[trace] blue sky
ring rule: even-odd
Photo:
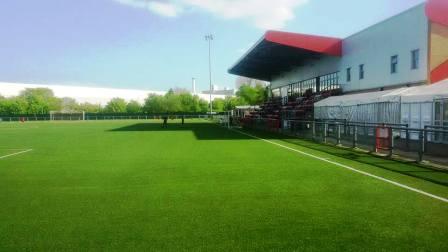
[[[206,90],[208,83],[207,45],[203,34],[212,33],[216,36],[213,45],[213,82],[221,87],[233,87],[236,77],[227,73],[227,69],[268,29],[333,36],[342,38],[424,1],[420,0],[220,0],[169,0],[163,1],[137,0],[0,0],[0,81],[34,83],[166,90],[171,87],[189,88],[192,77],[196,77],[199,89]]]

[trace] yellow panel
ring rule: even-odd
[[[430,59],[430,70],[433,70],[443,63],[448,60],[448,27],[437,24],[432,22],[431,27],[431,35],[430,42],[431,40]]]

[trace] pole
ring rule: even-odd
[[[196,79],[194,78],[192,78],[192,91],[193,95],[196,95]]]
[[[210,34],[205,36],[206,41],[208,41],[209,63],[209,83],[210,89],[209,98],[210,116],[211,116],[213,111],[212,98],[212,78],[211,61],[211,42],[214,38],[212,34]]]
[[[353,146],[351,147],[356,148],[357,146],[357,141],[358,135],[357,137],[358,133],[358,128],[355,124],[353,134]]]

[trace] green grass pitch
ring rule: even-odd
[[[33,151],[0,159],[0,251],[26,250],[47,251],[71,250],[76,251],[94,250],[117,251],[141,250],[170,251],[252,251],[351,250],[448,251],[448,203],[331,164],[203,121],[188,121],[184,126],[171,120],[168,129],[162,129],[159,121],[100,121],[90,122],[0,123],[0,157],[28,149]],[[438,196],[448,198],[448,174],[429,170],[415,165],[377,158],[361,153],[258,132],[250,132],[274,142],[401,183]]]

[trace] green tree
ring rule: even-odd
[[[189,93],[182,93],[178,95],[181,103],[181,112],[192,113],[199,112],[200,110],[200,99],[198,96],[194,96]]]
[[[239,97],[226,97],[225,101],[224,102],[224,110],[227,111],[232,110],[236,108],[236,106],[247,105],[249,104],[241,98]]]
[[[6,111],[7,103],[8,102],[6,98],[0,95],[0,114],[5,115],[8,113]]]
[[[194,97],[193,95],[192,103],[190,105],[190,112],[196,113],[201,112],[201,100],[199,96],[195,95]]]
[[[150,113],[162,113],[166,112],[165,105],[165,100],[163,96],[161,96],[153,94],[149,94],[147,98],[146,97],[145,102],[143,106],[143,112]]]
[[[77,103],[75,99],[69,97],[65,97],[61,99],[61,111],[66,112],[80,112],[80,107],[78,103]]]
[[[174,94],[174,92],[168,92],[165,96],[165,104],[166,112],[172,113],[181,112],[182,112],[182,106],[181,102],[180,97],[179,95]]]
[[[213,111],[216,112],[223,112],[224,110],[225,104],[225,100],[220,98],[217,98],[212,101]]]
[[[142,111],[142,107],[141,105],[138,101],[132,100],[127,104],[126,109],[127,113],[139,113]]]
[[[258,105],[266,101],[267,94],[266,89],[263,85],[259,84],[258,84],[254,87],[253,87],[249,85],[242,85],[237,92],[236,95],[245,101],[250,105]]]
[[[201,99],[199,102],[200,110],[199,112],[203,113],[207,113],[209,110],[209,103],[206,101]]]
[[[208,110],[208,103],[197,96],[194,96],[189,93],[183,92],[177,93],[171,89],[163,96],[152,94],[148,95],[143,106],[143,112],[150,113],[189,113],[206,113]]]
[[[27,107],[28,105],[26,101],[23,97],[13,97],[9,98],[6,98],[0,99],[0,114],[9,115],[13,115],[26,114],[27,112]]]
[[[102,108],[101,105],[97,104],[94,104],[86,102],[84,103],[79,104],[79,110],[88,113],[97,113],[102,112]]]
[[[125,113],[127,104],[125,100],[121,98],[112,98],[107,104],[104,109],[104,112],[109,113]]]
[[[20,93],[19,97],[25,99],[27,104],[27,114],[46,114],[52,111],[60,111],[62,102],[59,98],[55,97],[53,91],[47,88],[28,88]]]

